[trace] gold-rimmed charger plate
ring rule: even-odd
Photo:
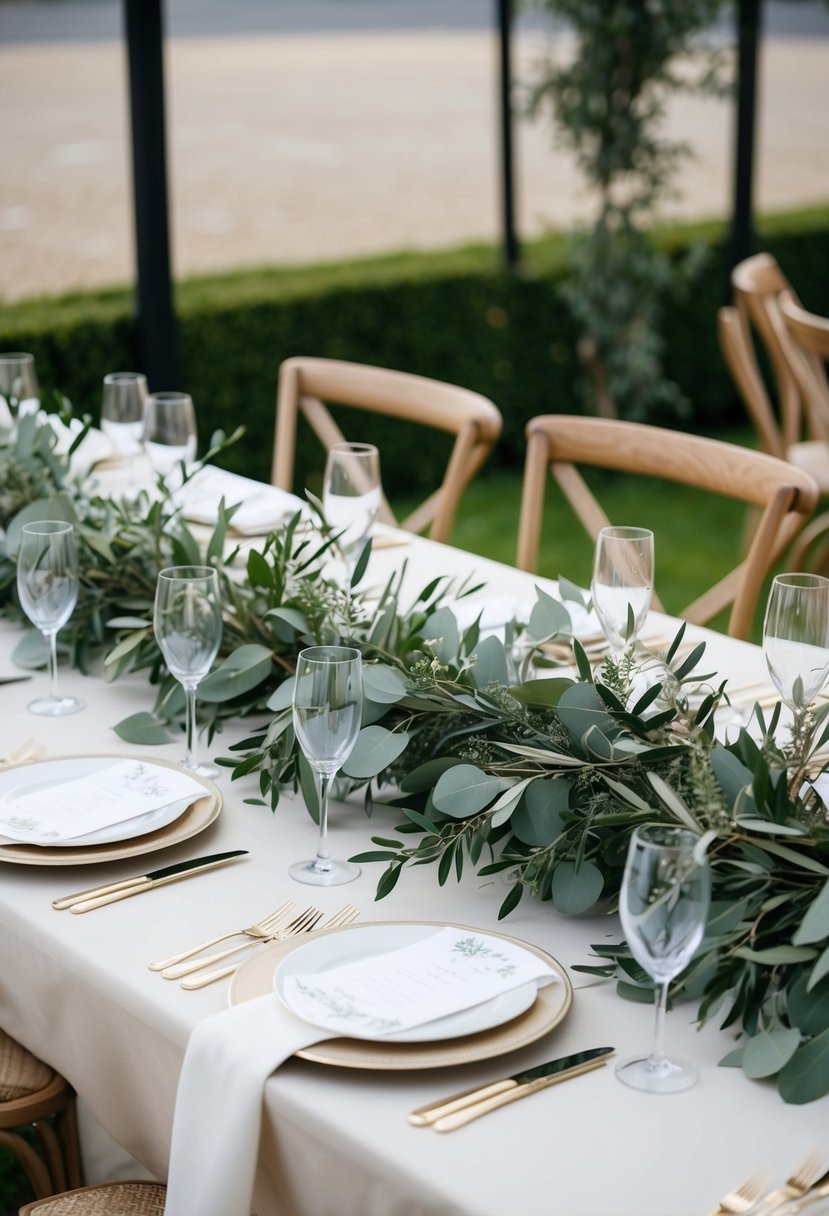
[[[466,1064],[502,1055],[529,1045],[550,1032],[564,1019],[572,1004],[572,984],[563,965],[541,948],[513,936],[488,930],[473,930],[517,944],[543,959],[562,981],[539,989],[535,1002],[523,1013],[509,1021],[474,1034],[440,1041],[403,1043],[337,1038],[299,1050],[295,1054],[304,1059],[332,1066],[378,1070],[405,1070],[435,1068]],[[275,968],[289,954],[303,944],[304,935],[264,947],[238,969],[231,980],[228,999],[231,1006],[272,992]],[[475,929],[457,922],[393,921],[368,923],[321,931],[328,935],[344,933],[376,924],[427,925],[437,929],[452,926],[465,929]]]
[[[64,866],[104,863],[141,855],[176,845],[200,833],[216,820],[222,809],[223,799],[219,789],[212,781],[188,771],[188,775],[204,787],[206,793],[194,802],[176,819],[166,826],[126,841],[95,845],[50,847],[28,844],[0,845],[0,862],[29,865]],[[48,757],[48,760],[20,767],[32,768],[39,764],[56,760],[81,759],[133,759],[137,757],[118,754],[95,753],[79,757]],[[154,757],[146,757],[146,762],[173,769],[182,769],[181,765]]]

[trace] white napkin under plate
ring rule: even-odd
[[[178,491],[175,497],[176,504],[182,507],[183,517],[189,521],[209,525],[215,524],[219,502],[223,497],[227,507],[241,503],[231,522],[232,529],[240,534],[261,535],[284,525],[306,504],[296,496],[277,487],[268,485],[213,466],[205,466]]]
[[[260,1134],[263,1091],[268,1076],[295,1051],[341,1034],[341,1029],[322,1029],[296,1016],[272,994],[245,1002],[197,1024],[188,1043],[177,1092],[165,1216],[249,1216]],[[424,943],[432,943],[434,951],[425,953],[427,979],[443,990],[439,1006],[434,993],[419,1005],[422,1024],[432,1019],[434,1009],[446,1006],[446,996],[456,979],[473,1003],[481,999],[481,992],[493,992],[493,976],[501,993],[526,982],[531,974],[541,984],[559,979],[537,955],[505,940],[465,929],[437,929]],[[373,998],[369,984],[371,967],[397,985],[408,951],[412,962],[411,983],[417,984],[423,966],[424,940],[373,959],[320,972],[313,979],[329,981],[328,989],[337,992],[339,978],[354,976],[360,970],[359,1019],[366,1025],[371,1018]],[[460,947],[461,963],[457,977],[436,974],[435,967],[445,967],[447,948]],[[346,994],[344,985],[340,1005],[349,1004],[349,1017],[346,1020],[353,1028],[354,1010],[349,1003],[358,988],[352,982]],[[392,991],[385,985],[376,1009],[387,1009]]]

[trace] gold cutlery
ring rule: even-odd
[[[747,1213],[758,1201],[763,1191],[765,1183],[761,1176],[753,1175],[744,1182],[725,1195],[719,1202],[716,1208],[710,1212],[708,1216],[739,1216],[743,1213]]]
[[[309,932],[315,929],[322,930],[349,925],[359,917],[359,910],[351,905],[346,905],[321,925],[317,925],[321,915],[315,908],[306,910],[315,914],[311,924],[292,928],[293,922],[283,931],[276,934],[269,940],[281,940],[285,937],[295,935],[304,931]],[[182,982],[181,987],[189,989],[203,986],[231,974],[237,970],[239,963],[206,976],[200,977],[201,981]]]
[[[219,867],[236,858],[247,854],[248,850],[234,850],[228,852],[189,860],[156,870],[147,874],[92,888],[52,901],[52,907],[56,910],[68,909],[73,913],[82,913],[190,876]]]
[[[249,940],[223,950],[211,953],[194,961],[169,962],[162,968],[155,964],[150,965],[151,970],[159,970],[163,978],[170,980],[180,979],[194,972],[217,963],[260,942],[273,940],[278,934],[279,927],[295,906],[294,900],[288,900],[267,917],[241,931]],[[220,935],[219,940],[233,936],[233,933]],[[189,956],[199,951],[193,950],[185,953]],[[209,944],[215,944],[216,939]]]
[[[155,971],[161,971],[235,936],[248,935],[259,938],[270,923],[275,923],[282,918],[283,914],[289,912],[294,906],[294,900],[287,900],[268,916],[246,928],[226,932],[172,956],[159,961],[148,964],[149,969]]]
[[[789,1200],[798,1199],[806,1195],[811,1188],[825,1180],[821,1175],[826,1163],[826,1153],[812,1152],[796,1169],[783,1185],[765,1194],[751,1211],[753,1216],[770,1216]]]
[[[280,941],[288,937],[311,931],[318,923],[322,916],[322,912],[315,908],[310,907],[283,928],[275,932],[269,940],[274,941]],[[180,985],[185,990],[194,990],[208,985],[234,973],[238,969],[239,963],[234,963],[227,966],[199,975],[192,979],[183,979]],[[263,938],[262,945],[267,940]]]
[[[829,1197],[829,1178],[825,1174],[799,1198],[785,1202],[777,1211],[776,1216],[795,1216],[799,1213],[806,1212],[821,1199]]]
[[[615,1049],[611,1047],[601,1047],[580,1052],[552,1061],[503,1079],[459,1093],[417,1109],[410,1114],[408,1122],[418,1127],[432,1126],[438,1132],[451,1131],[495,1109],[553,1085],[604,1066]]]
[[[0,758],[0,768],[12,767],[26,763],[32,763],[40,759],[45,754],[47,749],[45,745],[37,743],[34,739],[29,739],[16,749],[7,755]]]

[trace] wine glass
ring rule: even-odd
[[[601,529],[596,542],[591,589],[593,606],[604,633],[614,653],[621,654],[627,647],[632,646],[649,610],[652,596],[654,564],[653,532],[647,529],[627,526],[613,527],[609,526]],[[633,631],[629,631],[629,615],[632,611]]]
[[[28,706],[30,711],[38,715],[57,716],[71,714],[84,708],[84,702],[80,698],[58,694],[56,634],[70,618],[78,599],[78,564],[74,528],[70,522],[46,520],[25,524],[22,529],[17,561],[17,586],[20,603],[29,620],[39,629],[49,643],[51,690],[48,696],[34,699]]]
[[[120,455],[128,461],[128,488],[134,489],[134,457],[141,452],[144,429],[144,405],[147,394],[147,381],[143,374],[132,372],[114,372],[104,376],[101,412],[101,430],[110,440]]]
[[[381,487],[378,449],[373,444],[345,443],[332,446],[328,452],[323,489],[323,508],[326,520],[338,536],[337,544],[350,579],[371,531],[381,504]]]
[[[299,651],[293,695],[293,718],[295,733],[304,754],[316,777],[319,800],[319,841],[316,858],[293,864],[289,869],[291,877],[301,882],[318,886],[338,885],[352,881],[360,875],[360,867],[350,861],[333,861],[328,853],[327,834],[328,803],[331,784],[336,774],[353,749],[360,729],[362,709],[362,669],[360,652],[354,648],[338,646],[316,646]]]
[[[215,568],[202,566],[179,566],[161,570],[158,575],[154,611],[154,633],[168,669],[184,688],[186,699],[186,751],[184,767],[203,776],[215,777],[220,770],[211,763],[198,761],[197,754],[196,710],[196,688],[209,670],[218,652],[222,634],[222,605],[218,576]]]
[[[16,416],[21,413],[37,412],[39,408],[39,388],[33,354],[25,352],[0,353],[0,399],[6,407],[2,412],[9,419],[2,424],[13,427]]]
[[[782,699],[795,713],[803,711],[813,704],[829,674],[829,579],[812,573],[788,573],[775,576],[772,584],[766,610],[763,633],[763,647],[770,676]]]
[[[696,1083],[699,1074],[691,1064],[665,1056],[663,1048],[664,1026],[669,982],[688,964],[702,940],[710,901],[710,872],[707,864],[695,861],[694,850],[698,837],[693,833],[683,828],[654,824],[637,827],[631,838],[620,895],[620,916],[628,947],[636,960],[659,986],[653,1047],[649,1056],[632,1058],[617,1064],[616,1073],[622,1082],[633,1088],[653,1093],[674,1093],[688,1088]]]
[[[181,483],[181,463],[186,465],[195,459],[197,444],[197,429],[192,399],[188,394],[177,392],[159,392],[147,396],[144,403],[144,428],[143,441],[145,453],[154,472],[164,480],[170,490],[177,489]]]

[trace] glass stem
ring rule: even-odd
[[[184,686],[186,701],[186,744],[185,767],[192,768],[196,762],[197,735],[196,728],[196,686],[188,684]]]
[[[328,804],[330,790],[334,775],[321,773],[318,776],[319,812],[319,839],[315,867],[319,871],[328,871],[332,867],[328,850],[327,834],[328,818]]]
[[[668,980],[660,985],[656,1006],[654,1038],[651,1056],[651,1062],[660,1063],[664,1058],[664,1031],[669,984]]]
[[[58,700],[57,655],[57,648],[56,644],[57,630],[44,631],[49,642],[50,650],[50,678],[51,690],[50,695],[53,700]]]

